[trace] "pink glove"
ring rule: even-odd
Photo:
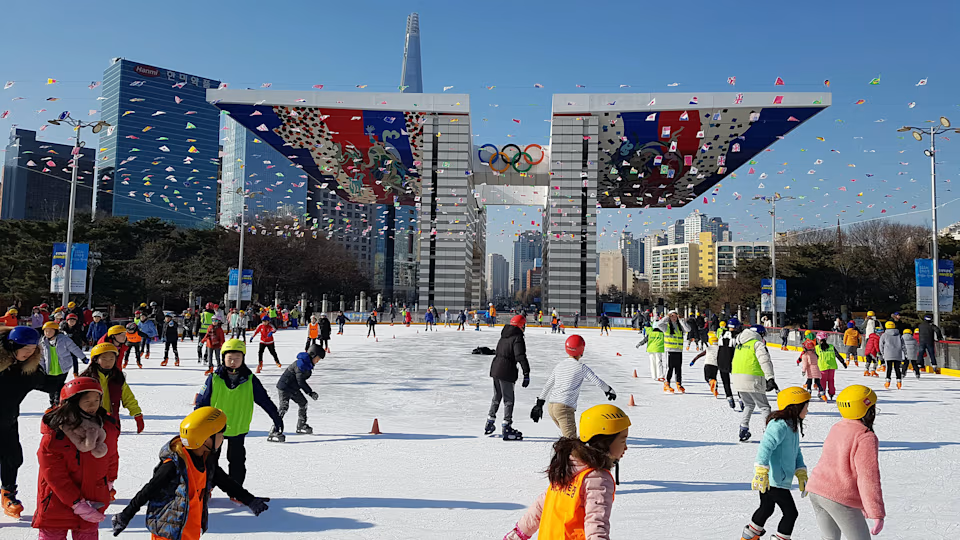
[[[516,539],[523,540],[530,540],[531,536],[526,535],[519,527],[518,523],[513,530],[505,535],[503,540],[512,540]]]
[[[84,520],[93,523],[100,523],[106,518],[102,513],[98,511],[85,499],[82,499],[76,503],[72,507],[75,514],[76,514]]]
[[[878,535],[882,531],[884,524],[884,518],[876,519],[874,525],[870,531],[872,535]]]

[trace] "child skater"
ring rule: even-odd
[[[307,402],[304,393],[316,401],[319,396],[307,383],[317,362],[325,357],[325,350],[318,345],[313,344],[308,351],[299,353],[296,362],[289,365],[277,382],[279,397],[279,416],[280,422],[274,427],[280,431],[271,431],[269,438],[275,439],[279,442],[284,442],[285,438],[282,433],[282,419],[289,407],[290,400],[294,401],[299,407],[296,433],[313,434],[312,427],[307,424]]]
[[[43,360],[42,365],[47,374],[52,376],[65,375],[72,369],[74,357],[79,358],[86,364],[88,360],[80,348],[69,336],[62,335],[58,324],[52,321],[42,324],[43,336],[39,342],[39,346]],[[55,407],[60,400],[60,390],[50,391],[50,407]]]
[[[803,344],[803,351],[797,361],[803,375],[806,378],[805,387],[808,392],[812,392],[813,383],[818,390],[818,399],[823,399],[824,391],[821,379],[821,373],[818,366],[819,358],[815,349],[817,344],[812,339],[808,339]]]
[[[268,350],[274,358],[277,367],[282,367],[277,354],[274,341],[274,336],[276,329],[271,323],[271,318],[267,315],[263,315],[261,324],[257,326],[249,341],[252,343],[255,338],[260,336],[260,342],[258,356],[258,366],[255,373],[260,373],[263,366],[263,361],[264,351]]]
[[[205,335],[200,342],[206,344],[207,348],[205,354],[208,364],[208,368],[204,373],[204,377],[212,374],[214,370],[214,359],[218,367],[222,364],[221,353],[221,348],[226,341],[225,334],[221,326],[222,322],[219,318],[214,318],[209,326]]]
[[[664,381],[665,372],[664,365],[664,334],[658,327],[650,327],[648,322],[646,325],[646,332],[643,338],[636,346],[637,349],[645,344],[649,359],[651,378],[660,382]]]
[[[144,430],[144,423],[141,409],[133,393],[125,381],[125,377],[118,365],[118,349],[110,343],[101,343],[91,349],[90,353],[91,359],[89,367],[81,373],[81,377],[89,377],[98,381],[102,388],[103,393],[102,408],[119,424],[121,404],[135,420],[138,434]]]
[[[112,482],[106,478],[116,477],[119,427],[101,406],[102,388],[97,380],[85,377],[78,377],[65,384],[60,393],[58,406],[43,416],[41,428],[42,437],[37,454],[39,463],[38,488],[38,507],[33,517],[32,527],[39,529],[39,540],[65,540],[70,530],[74,540],[96,540],[98,536],[98,524],[105,519],[105,512],[111,501]]]
[[[311,344],[315,343],[315,340],[319,338],[320,326],[317,319],[316,314],[310,317],[310,321],[308,324],[308,337],[305,346],[304,351],[308,350]]]
[[[153,477],[119,514],[114,515],[112,521],[113,536],[118,536],[127,526],[143,505],[147,505],[146,525],[154,539],[199,539],[208,526],[208,505],[213,488],[218,488],[248,507],[256,517],[268,509],[269,498],[255,497],[232,479],[217,463],[227,424],[226,414],[212,407],[202,407],[189,414],[180,424],[180,434],[164,444],[160,451],[160,462],[154,470]]]
[[[885,511],[878,460],[878,440],[873,428],[877,410],[875,406],[878,398],[874,391],[862,385],[852,385],[844,389],[837,397],[837,405],[844,419],[833,425],[824,441],[821,457],[811,474],[808,489],[822,540],[840,540],[841,536],[850,540],[869,540],[870,536],[879,534],[884,526]],[[866,519],[874,520],[873,528],[868,526]]]
[[[801,387],[790,387],[780,392],[777,397],[779,410],[770,414],[757,456],[752,489],[760,492],[760,505],[753,515],[750,523],[744,527],[741,540],[753,540],[765,535],[764,525],[774,512],[776,506],[783,512],[776,533],[771,540],[790,540],[798,514],[796,506],[790,491],[795,475],[802,495],[806,497],[807,472],[800,447],[800,439],[803,434],[803,420],[807,414],[811,394]]]
[[[821,373],[822,384],[826,393],[820,398],[824,401],[832,400],[836,394],[835,381],[835,372],[838,368],[837,361],[847,369],[848,365],[836,349],[827,343],[827,336],[825,332],[818,332],[816,336],[818,343],[816,350],[818,357],[818,367]]]
[[[560,438],[553,446],[553,454],[547,473],[550,486],[527,511],[503,540],[528,540],[539,531],[539,538],[546,540],[572,538],[598,539],[610,537],[610,519],[616,486],[610,470],[626,451],[630,419],[622,410],[612,404],[602,404],[590,408],[583,412],[580,419],[580,438]]]
[[[866,364],[865,369],[864,376],[879,377],[877,370],[880,363],[877,357],[879,352],[879,344],[881,335],[884,331],[882,327],[876,326],[871,334],[867,337],[864,351]]]
[[[331,324],[326,313],[322,313],[319,323],[319,333],[320,345],[328,355],[331,351],[329,346],[332,330]]]
[[[718,357],[719,349],[717,336],[715,332],[711,331],[708,334],[708,345],[688,364],[692,367],[699,358],[706,356],[704,367],[704,374],[706,382],[710,385],[710,389],[715,398],[719,397],[717,378],[719,372],[718,361]],[[724,382],[725,390],[731,398],[729,377],[727,376]]]
[[[376,332],[375,330],[377,322],[377,315],[376,311],[372,311],[368,318],[366,322],[368,329],[368,333],[367,338],[369,338],[372,332],[374,338],[376,339]]]
[[[580,361],[585,349],[585,341],[580,335],[571,335],[565,342],[565,351],[568,357],[557,364],[541,392],[531,413],[531,418],[536,424],[543,415],[543,405],[549,400],[548,411],[554,422],[561,431],[562,437],[575,438],[577,433],[575,418],[575,414],[581,386],[585,379],[597,385],[611,401],[616,400],[616,393],[609,385],[597,377],[591,369]]]
[[[916,378],[919,380],[923,365],[922,358],[918,358],[917,352],[918,350],[918,341],[914,339],[912,332],[908,327],[902,330],[902,338],[904,353],[904,362],[901,367],[901,373],[905,376],[910,362],[912,361]]]
[[[886,364],[886,380],[884,387],[889,389],[892,375],[896,375],[898,389],[902,389],[902,377],[906,370],[906,358],[905,353],[906,347],[901,334],[897,329],[895,321],[887,321],[885,324],[885,329],[879,345],[879,352]]]
[[[855,366],[859,366],[857,351],[861,344],[861,337],[859,331],[853,321],[847,322],[847,329],[843,335],[843,342],[847,352],[847,364],[853,362]]]
[[[179,337],[178,334],[178,326],[177,322],[173,320],[173,313],[166,313],[164,316],[164,322],[161,331],[161,335],[164,342],[164,357],[160,365],[165,367],[168,363],[169,357],[169,353],[172,347],[175,359],[175,366],[179,366],[180,362],[177,345]]]
[[[227,428],[223,436],[228,445],[227,454],[229,476],[239,485],[243,485],[246,474],[246,459],[245,438],[249,431],[255,405],[259,405],[268,415],[274,423],[271,433],[283,431],[283,425],[276,406],[270,398],[260,381],[245,364],[246,342],[240,339],[230,339],[224,343],[221,349],[223,363],[207,379],[196,401],[196,408],[212,406],[224,411],[227,418]]]

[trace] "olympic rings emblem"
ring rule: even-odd
[[[479,147],[478,152],[478,159],[482,164],[486,164],[494,171],[498,173],[504,173],[512,166],[516,172],[525,173],[531,170],[533,166],[542,162],[545,157],[545,153],[542,147],[538,144],[529,144],[522,150],[517,144],[506,144],[501,151],[495,145],[487,143]],[[533,147],[540,151],[540,155],[539,159],[535,161],[529,152]],[[502,160],[505,165],[501,169],[497,168],[494,164]],[[518,167],[520,163],[521,159],[528,165],[524,170]],[[488,157],[484,159],[484,149],[488,149],[487,153]],[[510,148],[515,149],[515,153],[507,153]]]

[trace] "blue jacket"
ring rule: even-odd
[[[279,379],[277,385],[277,389],[291,393],[299,393],[301,390],[308,395],[314,392],[307,382],[312,374],[314,366],[312,361],[307,353],[302,352],[297,355],[297,360],[293,363],[289,365]]]
[[[100,322],[92,322],[89,324],[86,336],[88,343],[95,344],[107,333],[108,327],[102,318]]]
[[[434,317],[433,313],[428,311],[425,316],[425,322],[428,322],[433,323],[434,321]]]
[[[147,320],[139,322],[138,325],[139,329],[152,340],[158,337],[158,334],[155,322],[151,319],[147,319]]]
[[[770,468],[769,475],[770,486],[790,490],[796,470],[805,467],[799,443],[800,439],[799,431],[794,431],[785,420],[779,419],[770,422],[766,427],[757,456],[756,463]]]
[[[248,379],[252,379],[252,390],[255,404],[261,407],[270,417],[279,431],[283,432],[283,422],[274,403],[260,381],[245,364],[238,369],[239,375],[234,385],[227,374],[227,366],[221,366],[212,374],[208,376],[196,400],[195,408],[210,406],[213,392],[213,377],[219,377],[223,379],[228,388],[232,389],[245,383]]]

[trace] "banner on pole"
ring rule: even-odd
[[[938,294],[939,308],[941,312],[949,312],[953,310],[954,285],[954,266],[951,260],[940,260],[938,265],[939,275],[935,283],[933,263],[933,259],[915,259],[916,295],[916,311],[933,311],[933,295]]]
[[[953,312],[954,288],[954,264],[952,260],[944,260],[940,259],[938,267],[939,275],[938,282],[939,308],[941,312]]]
[[[761,280],[761,306],[760,310],[763,312],[773,312],[774,308],[774,292],[772,280],[766,278]]]
[[[776,297],[775,299],[776,309],[778,313],[786,313],[786,304],[787,288],[785,280],[778,279],[776,282]]]
[[[85,243],[73,243],[71,247],[71,261],[70,294],[84,294],[86,290],[89,252],[89,245]],[[54,243],[51,271],[50,293],[63,293],[64,287],[66,256],[66,243]]]
[[[240,280],[240,301],[248,301],[252,299],[252,285],[253,269],[244,269],[242,277]],[[228,276],[228,300],[232,302],[237,300],[238,272],[236,268],[230,268]]]

